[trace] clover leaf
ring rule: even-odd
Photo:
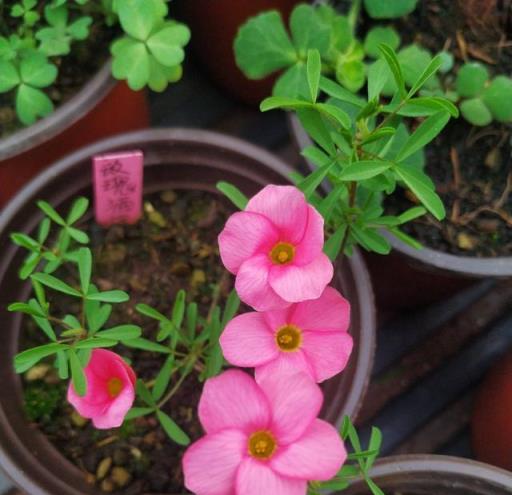
[[[469,98],[473,98],[480,95],[486,83],[489,79],[489,74],[485,66],[480,63],[472,62],[473,63],[468,63],[461,67],[457,75],[456,84],[456,90],[461,97]]]
[[[113,56],[112,73],[116,79],[126,79],[130,88],[137,91],[147,85],[155,91],[163,91],[167,86],[169,82],[175,82],[180,78],[182,73],[181,64],[185,56],[183,48],[188,42],[190,38],[190,32],[185,25],[174,22],[164,22],[165,11],[158,2],[150,0],[118,0],[117,5],[120,22],[126,35],[113,43],[111,50]]]
[[[23,21],[26,26],[31,27],[41,18],[39,14],[36,10],[32,10],[37,6],[37,0],[23,0],[19,3],[15,3],[11,8],[11,13],[10,11],[12,17],[23,17]]]
[[[512,80],[511,78],[501,75],[496,77],[484,91],[482,97],[483,100],[495,119],[496,120],[503,123],[512,122]]]
[[[50,26],[39,30],[35,36],[41,42],[40,46],[40,50],[48,56],[56,56],[65,55],[70,52],[70,45],[73,40],[82,40],[86,39],[89,33],[89,27],[92,22],[92,18],[88,16],[84,16],[79,18],[70,24],[68,24],[68,9],[65,4],[57,7],[47,6],[45,9],[45,18]]]
[[[415,10],[419,0],[364,0],[364,5],[369,16],[375,19],[388,19],[401,17],[409,14]]]

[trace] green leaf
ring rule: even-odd
[[[111,46],[111,52],[113,56],[112,67],[112,73],[115,78],[121,80],[126,79],[128,85],[132,90],[137,91],[141,89],[148,83],[150,76],[150,64],[151,56],[146,47],[145,43],[130,38],[124,37],[114,42]]]
[[[420,116],[428,116],[443,110],[447,111],[452,117],[458,117],[459,112],[456,106],[446,98],[440,97],[417,97],[410,100],[400,109],[398,110],[397,114],[401,116],[419,117]],[[389,105],[385,107],[385,111],[389,112],[393,112],[396,107],[390,106]]]
[[[77,221],[86,213],[89,206],[89,200],[84,197],[80,197],[73,203],[68,214],[66,224],[71,225]]]
[[[345,111],[334,105],[323,103],[317,103],[314,108],[318,110],[332,121],[333,121],[338,125],[345,129],[351,129],[352,125],[352,120],[348,114]]]
[[[51,275],[42,273],[36,273],[31,276],[31,278],[42,284],[55,290],[75,297],[82,297],[82,294],[77,290],[68,285],[64,282]]]
[[[336,67],[336,79],[350,91],[356,93],[364,86],[366,79],[366,67],[363,61],[359,60],[346,60],[340,59],[340,60]]]
[[[331,161],[325,165],[318,168],[297,184],[297,187],[303,192],[307,199],[311,197],[333,167],[335,163],[334,161]]]
[[[364,49],[367,55],[376,59],[380,57],[379,45],[384,43],[394,50],[397,50],[400,45],[400,37],[396,30],[391,26],[375,26],[366,35],[364,43]]]
[[[353,235],[358,242],[360,244],[368,250],[375,252],[379,254],[386,255],[391,251],[391,246],[387,240],[374,229],[370,228],[363,228],[356,225],[352,225],[352,231]]]
[[[479,96],[482,92],[486,83],[489,79],[489,74],[485,66],[477,62],[464,64],[457,74],[456,85],[456,91],[461,97],[468,98],[473,98]]]
[[[162,411],[157,409],[157,416],[160,423],[162,427],[169,437],[170,438],[179,445],[186,446],[190,444],[190,439],[186,433],[176,424],[172,418]]]
[[[69,349],[68,354],[70,367],[71,369],[72,384],[75,391],[79,396],[85,396],[87,392],[87,383],[84,371],[79,359],[76,353],[73,349]]]
[[[302,108],[313,108],[311,103],[309,102],[294,98],[278,96],[273,96],[265,99],[261,102],[260,107],[260,111],[264,112],[275,109],[290,109],[294,110]]]
[[[19,312],[30,315],[38,317],[45,318],[46,315],[38,308],[34,308],[29,305],[25,303],[20,302],[16,302],[11,304],[6,309],[10,312]]]
[[[398,18],[409,14],[414,11],[419,0],[364,0],[364,3],[366,10],[370,16],[375,19],[387,19]]]
[[[80,248],[78,252],[78,263],[80,280],[81,288],[83,294],[87,294],[88,292],[91,280],[92,264],[92,254],[90,249],[86,248]]]
[[[366,460],[366,468],[367,470],[371,469],[377,457],[381,447],[382,443],[382,434],[378,427],[372,427],[371,431],[370,440],[368,446],[368,450],[372,451],[376,451],[376,454],[368,456]]]
[[[438,55],[434,57],[413,85],[408,94],[408,98],[411,98],[418,91],[422,88],[426,81],[427,81],[438,71],[441,66],[442,62],[442,56]]]
[[[387,82],[389,75],[389,70],[385,60],[379,59],[370,66],[368,73],[368,98],[371,102],[371,100],[379,98],[382,91]]]
[[[319,84],[321,73],[321,62],[320,53],[316,50],[308,50],[307,65],[306,69],[307,71],[307,77],[312,101],[316,102],[318,96]]]
[[[21,60],[20,67],[20,76],[23,83],[36,88],[44,88],[54,83],[57,77],[58,73],[56,66],[48,62],[47,58],[42,53],[34,52]]]
[[[411,247],[415,249],[422,249],[422,245],[416,240],[410,236],[403,232],[397,228],[388,228],[388,231],[395,236],[395,237]]]
[[[110,303],[120,303],[125,302],[129,300],[129,296],[126,292],[118,290],[108,291],[95,293],[91,293],[87,294],[86,299],[93,301],[98,301]]]
[[[42,244],[47,240],[49,234],[51,223],[51,222],[48,218],[44,218],[41,222],[39,226],[38,232],[38,236],[37,238],[39,243]]]
[[[302,62],[298,62],[289,68],[282,74],[278,78],[273,88],[272,93],[275,96],[290,98],[309,98],[310,93],[307,81],[307,77],[306,64]]]
[[[167,67],[179,65],[183,62],[185,55],[184,51],[182,47],[187,44],[190,38],[190,31],[184,24],[172,24],[165,27],[154,34],[147,40],[147,45],[153,55],[159,63]]]
[[[39,242],[38,242],[27,235],[22,233],[12,233],[10,236],[12,242],[19,246],[27,249],[32,251],[39,252],[40,248]]]
[[[394,163],[381,160],[365,160],[363,161],[354,162],[343,169],[341,173],[338,176],[339,179],[345,181],[359,181],[369,179],[382,173],[391,168]]]
[[[405,143],[396,157],[396,161],[403,161],[410,156],[433,140],[442,130],[446,126],[451,116],[446,112],[439,112],[430,116],[425,120],[418,127]]]
[[[221,327],[224,328],[230,320],[234,318],[239,309],[241,303],[239,298],[235,290],[232,290],[229,295],[226,302],[222,318]]]
[[[463,116],[467,121],[476,126],[487,126],[492,122],[493,118],[491,112],[484,102],[481,98],[472,98],[467,100],[462,101],[460,105],[460,110]]]
[[[260,79],[278,70],[293,64],[297,61],[297,54],[287,33],[280,14],[276,11],[270,11],[258,15],[248,20],[239,30],[234,42],[234,47],[236,62],[245,75],[251,79]]]
[[[404,100],[407,95],[405,88],[405,82],[401,67],[395,52],[392,48],[385,44],[381,44],[379,48],[387,64],[391,71],[396,84],[399,90],[401,96]]]
[[[125,421],[127,421],[135,419],[139,417],[145,416],[153,412],[154,412],[154,408],[144,407],[133,407],[133,408],[129,410],[125,417]]]
[[[145,304],[136,304],[135,308],[138,312],[153,319],[163,322],[169,322],[168,318],[155,309]]]
[[[67,227],[66,230],[73,239],[79,243],[83,244],[87,244],[89,243],[89,239],[88,235],[84,232],[80,230],[73,227]]]
[[[123,30],[131,36],[139,40],[145,41],[148,37],[155,26],[162,18],[161,12],[157,7],[155,2],[144,0],[124,0],[118,3],[118,10],[119,20]]]
[[[354,94],[333,81],[325,77],[320,77],[320,89],[328,95],[341,101],[349,103],[359,108],[363,108],[366,103],[365,101]]]
[[[113,347],[117,345],[119,341],[95,336],[90,338],[82,340],[78,342],[74,345],[74,348],[82,350],[85,349],[104,348]]]
[[[372,493],[372,495],[385,495],[385,494],[375,483],[372,479],[368,478],[366,478],[366,482]]]
[[[421,202],[438,220],[442,220],[446,214],[444,206],[440,198],[425,180],[422,172],[413,168],[401,164],[395,166],[394,169],[399,178],[405,183]]]
[[[143,380],[139,379],[138,379],[136,383],[136,391],[137,395],[141,398],[141,400],[150,406],[156,407],[156,403],[152,395]]]
[[[69,377],[69,373],[68,358],[66,352],[62,351],[58,351],[60,352],[57,352],[56,362],[56,366],[58,371],[58,375],[61,380],[67,380]]]
[[[419,207],[414,207],[409,209],[403,213],[399,215],[398,219],[399,217],[400,224],[404,224],[424,215],[426,211],[424,207],[418,206]]]
[[[63,218],[59,215],[51,205],[45,201],[38,201],[37,206],[53,221],[59,225],[64,226],[65,226],[65,222]]]
[[[22,83],[19,86],[16,93],[16,112],[21,122],[26,125],[31,125],[40,117],[45,117],[53,112],[53,104],[46,94],[39,90]]]
[[[126,324],[124,325],[120,325],[109,329],[98,331],[96,334],[97,337],[100,337],[117,340],[122,340],[124,341],[138,338],[142,335],[142,330],[139,326],[135,325]]]
[[[137,338],[135,339],[131,339],[123,342],[124,345],[128,347],[153,352],[163,353],[167,354],[171,352],[169,348],[160,344],[153,342],[143,338]]]
[[[112,310],[112,306],[108,304],[101,305],[96,301],[85,301],[85,307],[86,315],[90,333],[94,333],[93,334],[103,327],[109,318]]]
[[[248,203],[248,199],[237,187],[230,183],[221,181],[216,184],[217,189],[221,192],[236,206],[241,210],[245,209]]]
[[[296,6],[290,16],[290,21],[289,21],[293,42],[298,53],[305,58],[309,49],[316,49],[322,54],[326,52],[329,46],[331,34],[331,29],[318,14],[317,8],[303,3]]]
[[[13,63],[0,59],[0,94],[11,90],[17,86],[21,82],[20,77],[16,68]]]
[[[484,102],[491,112],[495,120],[504,123],[512,122],[512,80],[511,78],[501,75],[496,77],[484,91],[482,97]]]
[[[341,225],[329,238],[325,244],[323,251],[329,258],[333,262],[335,261],[341,249],[343,240],[347,227],[346,225]]]
[[[169,355],[166,360],[164,364],[158,374],[153,387],[152,391],[152,395],[155,401],[158,401],[162,397],[168,386],[173,372],[175,369],[175,364],[174,355]]]
[[[186,292],[182,289],[180,289],[177,294],[175,300],[172,312],[172,321],[178,330],[181,326],[185,311],[185,304]]]
[[[330,155],[334,155],[336,151],[330,132],[322,118],[316,110],[308,109],[302,109],[297,111],[297,115],[301,123],[310,137]]]

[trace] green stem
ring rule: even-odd
[[[360,14],[362,0],[352,0],[352,4],[347,17],[350,25],[352,29],[352,34],[354,35],[356,31],[357,22]]]
[[[176,383],[164,397],[158,403],[156,408],[161,409],[177,392],[181,386],[188,375],[188,373],[183,373],[180,377],[178,381]]]

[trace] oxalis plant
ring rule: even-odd
[[[259,79],[277,71],[281,71],[273,89],[273,95],[290,97],[305,96],[309,93],[306,80],[307,51],[316,49],[320,53],[323,75],[336,82],[352,92],[357,93],[365,87],[370,73],[382,64],[382,54],[378,46],[384,43],[397,52],[397,57],[401,65],[406,89],[411,89],[424,68],[434,60],[434,55],[426,48],[416,43],[403,46],[399,33],[391,25],[378,25],[370,29],[362,39],[358,38],[356,29],[362,6],[361,0],[353,0],[348,15],[341,14],[326,2],[318,5],[299,4],[291,13],[288,29],[277,11],[268,11],[250,19],[240,29],[234,44],[237,63],[246,76],[252,79]],[[441,61],[437,74],[427,79],[419,90],[419,96],[440,96],[448,99],[458,106],[463,117],[470,123],[477,126],[487,125],[494,121],[504,123],[512,123],[512,108],[507,102],[512,98],[512,79],[506,75],[490,76],[490,68],[478,62],[469,62],[459,67],[455,64],[453,55],[447,51],[441,51],[438,55]],[[379,0],[367,0],[364,5],[369,16],[376,20],[391,19],[409,14],[415,9],[417,2],[413,0],[386,2]],[[391,70],[385,69],[387,73],[386,81],[381,90],[382,98],[391,99],[398,89]]]
[[[349,332],[350,304],[337,290],[328,286],[333,276],[332,262],[324,252],[324,218],[297,187],[269,185],[249,200],[230,184],[220,183],[219,188],[243,210],[231,215],[219,237],[219,250],[224,267],[235,276],[235,288],[221,309],[215,301],[206,316],[199,315],[197,303],[188,301],[184,291],[179,291],[168,315],[141,303],[135,310],[157,324],[156,336],[149,338],[142,327],[128,323],[112,326],[109,321],[113,308],[130,300],[128,294],[119,290],[100,291],[92,282],[94,261],[87,233],[78,227],[88,208],[88,199],[78,198],[64,217],[45,201],[37,202],[44,216],[34,237],[20,233],[11,234],[12,241],[29,252],[18,275],[32,284],[33,294],[27,302],[13,302],[8,308],[32,318],[49,343],[21,351],[14,359],[15,371],[25,374],[42,360],[52,362],[62,380],[69,380],[67,399],[80,415],[100,429],[115,428],[136,417],[154,415],[171,440],[186,447],[191,443],[188,434],[173,419],[166,405],[190,374],[195,374],[199,382],[205,382],[197,413],[206,434],[187,448],[182,461],[186,488],[198,495],[217,493],[272,493],[278,495],[319,495],[327,490],[343,490],[354,477],[363,477],[374,495],[383,495],[368,474],[378,455],[382,439],[380,431],[374,427],[367,447],[363,447],[348,416],[337,428],[318,418],[324,397],[318,384],[341,373],[350,358],[353,342]],[[161,356],[161,370],[151,379],[138,379],[129,361],[122,357],[126,348],[152,352]],[[68,307],[77,311],[62,315],[52,302],[56,293],[69,298]],[[238,315],[240,300],[255,310]],[[254,377],[233,367],[254,368]],[[344,442],[350,443],[352,452],[348,454]]]
[[[88,38],[96,36],[99,30],[121,31],[121,35],[111,43],[112,73],[116,79],[126,80],[132,90],[139,90],[147,86],[156,91],[163,91],[170,82],[175,82],[181,78],[184,55],[183,47],[189,42],[190,32],[186,26],[169,19],[167,3],[163,0],[54,0],[50,1],[24,0],[17,2],[0,1],[0,94],[5,93],[8,101],[12,99],[12,105],[20,122],[28,126],[40,118],[49,115],[55,109],[48,90],[58,79],[60,66],[77,44],[86,42]]]

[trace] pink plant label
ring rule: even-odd
[[[93,156],[93,171],[95,202],[95,215],[97,223],[104,226],[120,223],[133,224],[142,216],[143,165],[143,153],[137,150]]]

